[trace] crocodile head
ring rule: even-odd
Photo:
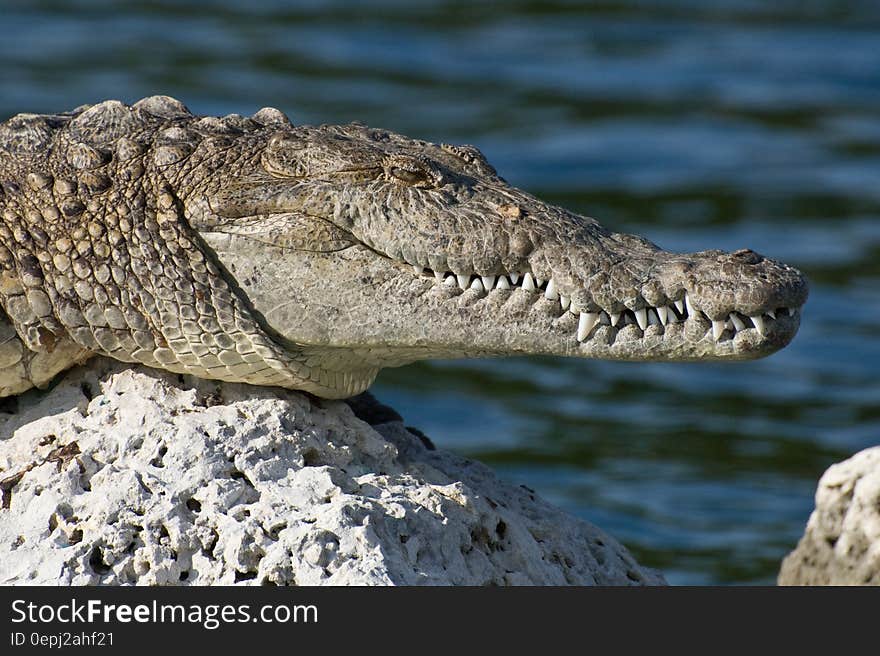
[[[475,147],[434,144],[359,125],[294,127],[275,110],[262,110],[255,118],[261,127],[236,140],[205,140],[192,156],[179,191],[187,216],[268,331],[304,364],[346,374],[343,384],[313,385],[310,390],[322,396],[345,397],[368,386],[379,369],[429,358],[485,357],[536,354],[627,360],[741,360],[765,356],[786,345],[797,332],[808,283],[799,271],[749,250],[678,253],[666,251],[641,237],[611,232],[592,219],[546,203],[504,181]]]

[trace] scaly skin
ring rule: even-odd
[[[800,272],[750,251],[673,254],[635,236],[613,233],[590,219],[545,203],[507,184],[474,147],[437,145],[358,125],[295,127],[276,109],[263,109],[252,117],[197,118],[175,99],[152,96],[129,107],[115,100],[53,116],[17,115],[0,127],[0,396],[47,384],[57,373],[96,354],[208,378],[301,389],[327,398],[349,397],[367,388],[381,368],[431,358],[549,354],[629,360],[747,359],[764,356],[786,345],[796,333],[808,286]]]

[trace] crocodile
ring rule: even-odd
[[[251,116],[195,116],[177,99],[154,95],[129,105],[113,99],[52,115],[18,114],[0,125],[0,397],[47,386],[57,374],[96,355],[210,379],[287,387],[327,398],[349,398],[367,389],[381,369],[431,358],[493,357],[535,354],[638,361],[741,360],[765,356],[788,344],[798,329],[809,286],[800,271],[750,250],[673,253],[637,236],[613,232],[592,219],[549,204],[507,183],[475,146],[432,143],[360,124],[307,126],[294,124],[279,110],[265,107]]]

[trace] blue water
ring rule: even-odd
[[[59,1],[4,2],[0,10],[0,114],[58,111],[112,97],[130,101],[160,92],[182,98],[195,113],[249,113],[265,105],[278,106],[300,123],[361,121],[434,141],[477,143],[511,184],[674,250],[749,247],[802,268],[813,285],[800,333],[789,348],[761,362],[721,365],[626,364],[548,359],[427,363],[382,373],[374,391],[444,447],[481,459],[510,480],[528,485],[549,500],[601,526],[626,543],[643,563],[659,567],[673,583],[772,583],[782,557],[795,545],[809,514],[817,478],[832,463],[879,442],[880,277],[880,4],[872,1],[753,2],[713,0],[553,2],[285,2]]]

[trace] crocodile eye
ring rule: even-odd
[[[444,185],[444,177],[442,172],[432,160],[400,153],[388,155],[383,163],[386,178],[409,186],[421,188],[436,188]]]
[[[425,170],[418,168],[404,168],[397,166],[390,168],[390,174],[398,180],[407,184],[412,185],[424,184],[428,182],[429,176]]]

